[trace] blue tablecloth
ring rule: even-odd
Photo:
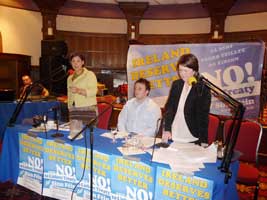
[[[5,134],[1,157],[0,158],[0,181],[2,182],[10,180],[16,183],[18,176],[19,154],[19,139],[18,135],[21,133],[27,133],[29,127],[18,125],[12,128],[8,127]],[[234,200],[238,198],[235,182],[239,165],[237,161],[231,164],[232,177],[229,180],[228,184],[224,183],[225,174],[221,172],[217,167],[220,166],[220,160],[215,163],[205,164],[205,168],[200,171],[195,173],[195,177],[196,176],[214,181],[213,194],[213,199],[218,200],[229,199]],[[117,146],[122,145],[120,140],[115,144],[111,144],[110,139],[101,136],[99,135],[107,131],[95,128],[94,131],[94,150],[108,154],[122,155],[117,149]],[[65,136],[61,139],[73,145],[84,146],[85,142],[84,139],[72,142],[67,138],[68,132],[62,132]],[[150,154],[146,153],[138,156],[142,162],[149,164],[151,158]],[[52,139],[51,135],[56,131],[50,130],[47,135],[48,135],[48,139]],[[88,130],[86,134],[87,142],[89,147],[89,134]],[[38,136],[44,138],[46,137],[44,133],[39,133]],[[152,165],[162,165],[159,163],[153,163],[152,161]],[[161,166],[169,167],[165,165]]]
[[[36,115],[41,115],[48,111],[51,107],[58,106],[59,106],[59,102],[55,101],[42,101],[38,102],[25,102],[17,118],[16,124],[21,124],[24,118],[31,118]],[[15,109],[17,105],[17,103],[15,102],[11,102],[9,103],[0,103],[0,138],[1,140],[4,133],[5,129],[5,128]]]

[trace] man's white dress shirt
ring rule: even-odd
[[[156,132],[157,126],[159,126],[161,115],[161,110],[159,106],[151,99],[147,97],[143,100],[145,101],[140,102],[135,98],[133,98],[127,101],[119,115],[118,120],[118,127],[119,131],[124,131],[129,133],[131,132],[138,133],[143,135],[152,137],[154,136]]]

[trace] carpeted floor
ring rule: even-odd
[[[8,182],[4,182],[6,183],[0,183],[0,200],[7,200],[11,199],[16,200],[44,200],[44,199],[48,200],[52,200],[52,198],[45,197],[41,197],[41,196],[23,187],[18,185],[14,188],[12,183]],[[258,200],[267,200],[267,166],[260,166],[260,171],[261,169],[260,176],[260,187]],[[237,185],[238,190],[239,194],[240,200],[248,200],[253,199],[254,189],[253,187],[246,187],[243,185]]]
[[[10,182],[6,182],[4,183],[0,183],[0,200],[55,200],[52,198],[45,197],[38,195],[38,194],[27,189],[21,186],[18,185],[17,184],[15,188],[14,185]]]
[[[261,166],[259,167],[260,171],[260,175],[259,182],[260,182],[259,187],[259,191],[258,200],[267,200],[267,166],[265,165],[266,166]],[[237,184],[237,187],[239,195],[240,200],[248,200],[253,199],[255,188],[256,187],[246,187],[245,185],[241,185]]]

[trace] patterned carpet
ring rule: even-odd
[[[54,200],[56,199],[41,196],[36,193],[29,190],[23,187],[18,185],[15,188],[14,185],[10,182],[6,182],[4,183],[0,183],[0,200]]]
[[[43,199],[52,200],[52,198],[45,197],[41,197],[41,196],[18,185],[14,188],[12,183],[8,182],[4,182],[6,183],[0,183],[0,200],[11,200],[9,199],[18,200],[34,200]],[[260,187],[258,200],[267,200],[267,166],[260,166],[260,171],[261,169],[260,176]],[[239,194],[240,200],[248,200],[253,199],[254,192],[254,188],[252,187],[247,187],[243,185],[237,185],[238,190]]]
[[[258,200],[267,200],[267,166],[261,166],[259,167],[260,171],[260,175],[259,182],[260,182],[259,187],[260,188],[259,191]],[[248,187],[244,185],[237,184],[237,187],[239,195],[240,200],[248,200],[253,199],[255,188],[256,187]]]

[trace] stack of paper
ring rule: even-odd
[[[183,143],[173,142],[168,148],[164,148],[156,149],[153,156],[153,161],[169,164],[172,170],[175,171],[190,175],[202,168],[204,168],[204,163],[212,163],[216,162],[217,156],[217,149],[212,145],[207,148],[204,148],[200,146],[196,145],[192,143]]]
[[[172,142],[168,148],[154,148],[153,161],[161,163],[169,164],[172,170],[178,172],[188,175],[193,175],[194,172],[199,170],[204,167],[204,163],[215,163],[217,159],[217,148],[213,144],[206,148],[196,145],[192,143],[188,143]],[[159,138],[147,137],[138,135],[138,140],[139,142],[137,146],[130,146],[125,143],[122,147],[118,147],[118,150],[124,155],[131,155],[142,154],[147,152],[152,154],[154,143],[158,144],[162,140]],[[124,132],[118,132],[115,138],[125,138],[128,134]],[[101,135],[112,139],[111,133],[105,133]]]

